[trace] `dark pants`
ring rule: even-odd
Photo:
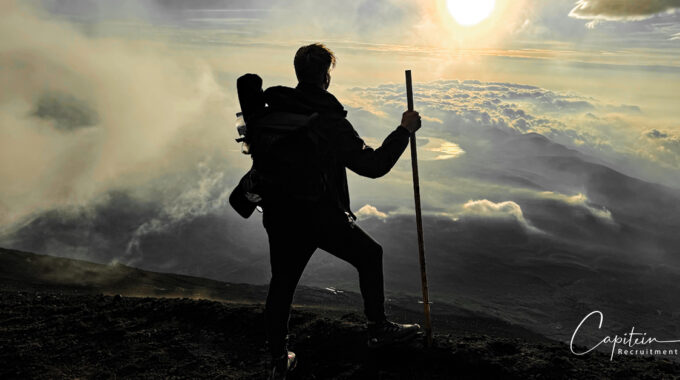
[[[320,248],[349,263],[358,270],[360,290],[364,301],[364,311],[368,321],[381,321],[385,319],[382,259],[382,247],[355,224],[350,222],[347,215],[339,209],[330,205],[323,205],[280,208],[264,208],[263,223],[268,234],[272,277],[270,282],[265,311],[266,332],[272,355],[280,355],[285,349],[285,340],[288,333],[288,322],[291,304],[296,287],[306,265],[316,249]]]

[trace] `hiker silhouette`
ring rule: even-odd
[[[415,111],[403,112],[401,123],[388,135],[376,150],[368,146],[345,117],[347,113],[340,102],[328,91],[331,81],[330,71],[335,65],[335,57],[332,51],[322,44],[316,43],[300,47],[294,58],[295,73],[299,82],[295,88],[280,86],[271,87],[262,93],[260,77],[250,74],[239,78],[239,96],[246,121],[261,126],[260,113],[267,113],[270,119],[283,114],[314,115],[307,122],[306,131],[290,135],[287,139],[280,135],[264,138],[252,137],[253,170],[262,178],[259,191],[262,196],[263,224],[268,235],[270,250],[271,276],[265,310],[265,326],[269,350],[273,360],[272,378],[283,377],[298,359],[287,349],[290,308],[297,284],[312,254],[319,248],[353,265],[358,271],[359,281],[369,333],[368,346],[375,347],[411,340],[421,331],[419,325],[402,325],[387,321],[384,310],[383,261],[383,248],[356,224],[356,216],[351,212],[346,167],[361,176],[373,178],[381,177],[390,171],[406,148],[411,134],[420,128],[420,115]],[[286,140],[290,145],[273,153],[274,147],[283,145]],[[253,135],[267,128],[255,128]],[[268,145],[262,141],[278,141]]]

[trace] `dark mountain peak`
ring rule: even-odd
[[[575,157],[582,156],[578,151],[568,148],[561,144],[553,142],[545,136],[534,132],[524,134],[511,136],[503,141],[498,145],[499,150],[509,155],[536,156],[560,156]]]
[[[524,139],[528,139],[532,140],[550,142],[550,140],[546,137],[538,133],[534,132],[530,132],[525,134],[521,135]]]

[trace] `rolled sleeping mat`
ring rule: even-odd
[[[261,112],[265,107],[265,100],[262,86],[263,82],[261,78],[256,74],[245,74],[237,79],[237,90],[240,106],[246,123],[248,123],[251,116]]]

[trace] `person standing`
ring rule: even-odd
[[[351,212],[346,172],[346,167],[359,175],[372,178],[378,178],[388,173],[396,163],[408,144],[410,135],[421,127],[421,118],[417,111],[405,111],[399,124],[385,139],[380,147],[374,149],[367,145],[346,118],[346,112],[341,104],[328,90],[331,80],[330,72],[337,62],[334,53],[322,44],[316,43],[299,48],[293,61],[299,84],[294,88],[279,86],[269,88],[263,93],[270,110],[306,114],[318,113],[320,117],[316,132],[323,137],[326,158],[316,166],[318,173],[312,171],[296,176],[296,182],[307,188],[319,188],[318,196],[306,198],[288,196],[284,191],[276,196],[262,197],[263,224],[267,232],[270,250],[271,277],[265,308],[266,335],[273,362],[269,378],[282,380],[297,363],[297,356],[287,348],[290,309],[297,284],[312,254],[319,248],[351,264],[357,269],[368,329],[368,347],[378,347],[411,340],[419,334],[420,326],[416,324],[398,324],[387,320],[384,309],[383,260],[383,248],[356,224],[356,216]]]

